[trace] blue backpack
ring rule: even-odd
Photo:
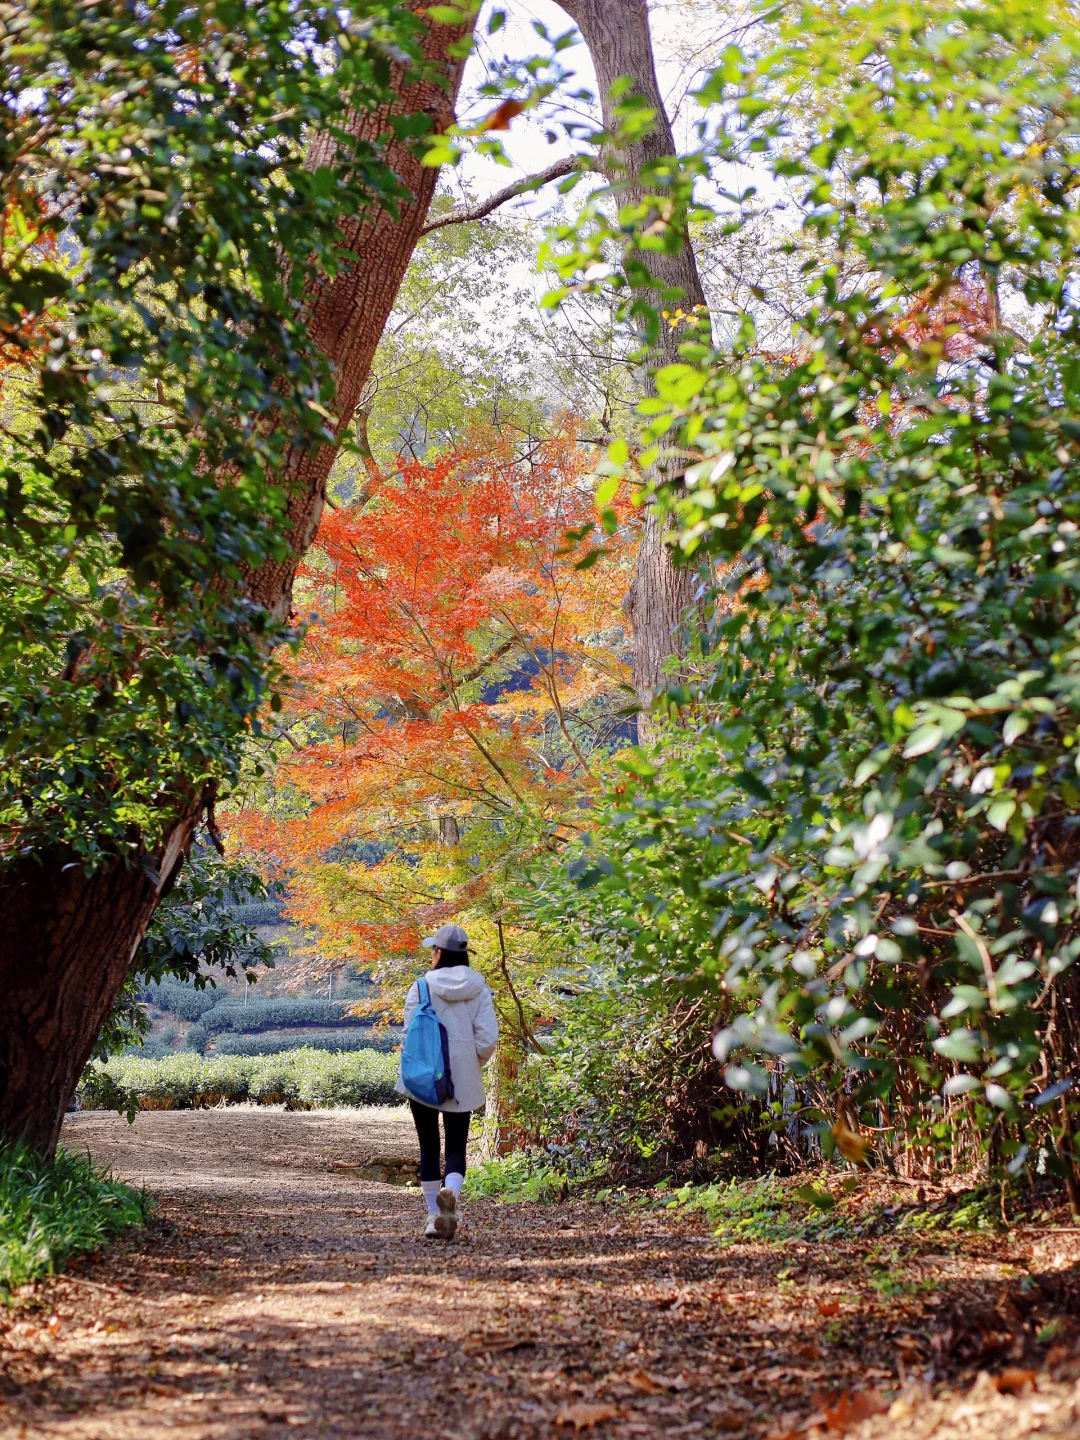
[[[428,984],[424,978],[417,981],[420,1004],[410,1020],[401,1055],[401,1082],[410,1095],[425,1105],[437,1106],[455,1097],[450,1068],[448,1036],[431,1003]]]

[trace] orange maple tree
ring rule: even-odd
[[[246,846],[287,875],[291,915],[312,931],[322,964],[349,959],[388,972],[416,951],[422,934],[451,918],[467,924],[494,967],[505,971],[520,960],[521,934],[510,895],[530,856],[589,825],[588,804],[607,755],[630,734],[628,648],[621,607],[634,557],[632,507],[615,502],[622,524],[599,551],[591,526],[596,514],[584,448],[569,423],[523,458],[495,434],[481,434],[429,463],[411,463],[365,487],[362,501],[327,514],[304,571],[299,603],[316,615],[290,667],[271,787],[237,813],[232,822]]]

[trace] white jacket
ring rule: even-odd
[[[451,1112],[476,1111],[484,1105],[486,1097],[480,1070],[495,1051],[498,1038],[498,1024],[491,990],[480,974],[467,966],[453,966],[429,971],[426,976],[433,1007],[448,1035],[451,1076],[456,1097],[435,1108]],[[404,1011],[404,1026],[406,1030],[419,1004],[418,984],[414,982],[407,995]],[[395,1089],[399,1093],[409,1095],[402,1082],[399,1076]]]

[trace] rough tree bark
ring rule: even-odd
[[[607,175],[628,201],[644,193],[632,183],[646,164],[677,152],[656,75],[646,0],[559,0],[560,6],[576,24],[590,52],[596,74],[605,129],[614,129],[617,121],[610,88],[620,77],[632,77],[636,90],[657,114],[650,134],[624,149],[607,149],[601,159]],[[674,565],[655,512],[647,512],[635,573],[624,606],[633,630],[633,681],[640,705],[639,738],[646,742],[650,732],[648,706],[661,687],[666,660],[684,648],[683,617],[696,603],[698,580],[695,570]],[[649,266],[662,288],[677,287],[684,293],[680,305],[687,312],[706,303],[693,251],[688,241],[676,255],[657,254],[650,257]],[[656,368],[679,361],[680,332],[664,324],[649,361]]]
[[[180,804],[159,850],[105,865],[88,877],[64,854],[33,854],[3,874],[0,888],[0,1136],[23,1140],[42,1153],[54,1150],[63,1115],[103,1023],[115,1001],[154,910],[179,871],[197,825],[211,797],[197,786],[188,784],[189,800]],[[437,175],[403,145],[390,145],[388,160],[411,192],[396,218],[384,210],[342,224],[343,247],[357,258],[311,290],[308,305],[309,332],[333,364],[337,380],[338,434],[350,423],[409,260],[423,230]],[[336,445],[294,450],[287,458],[285,480],[291,495],[288,517],[290,552],[286,560],[265,565],[248,576],[248,596],[281,619],[290,612],[295,571],[318,526]],[[440,130],[452,116],[463,64],[447,52],[471,27],[430,25],[424,40],[425,57],[447,76],[445,89],[433,78],[408,81],[398,74],[393,105],[351,117],[354,134],[369,141],[385,134],[392,114],[429,113]],[[325,140],[314,143],[309,163],[318,163]]]

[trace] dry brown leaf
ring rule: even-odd
[[[525,101],[509,98],[504,101],[482,121],[478,127],[479,131],[509,130],[511,120],[526,109]]]
[[[746,1415],[736,1411],[726,1411],[715,1415],[713,1422],[713,1428],[717,1431],[723,1433],[730,1433],[738,1431],[745,1433],[747,1422]]]
[[[844,1157],[853,1163],[861,1165],[866,1164],[866,1155],[869,1148],[869,1141],[858,1133],[849,1129],[841,1120],[831,1127],[836,1146]]]
[[[669,1391],[679,1391],[689,1388],[690,1382],[680,1376],[666,1376],[649,1373],[643,1369],[639,1369],[624,1377],[625,1383],[642,1393],[659,1394]]]
[[[839,1300],[816,1300],[816,1307],[820,1315],[827,1317],[835,1315],[840,1311],[841,1306]]]
[[[664,1393],[664,1385],[652,1377],[642,1368],[625,1377],[626,1383],[633,1388],[643,1393],[652,1394]]]
[[[608,1404],[585,1402],[576,1402],[560,1410],[556,1416],[556,1423],[562,1425],[573,1425],[576,1432],[608,1421],[620,1418],[623,1412],[617,1407]]]
[[[1029,1386],[1035,1388],[1036,1375],[1034,1370],[1014,1366],[1007,1367],[994,1377],[994,1385],[998,1392],[1011,1395],[1017,1395],[1021,1393]]]

